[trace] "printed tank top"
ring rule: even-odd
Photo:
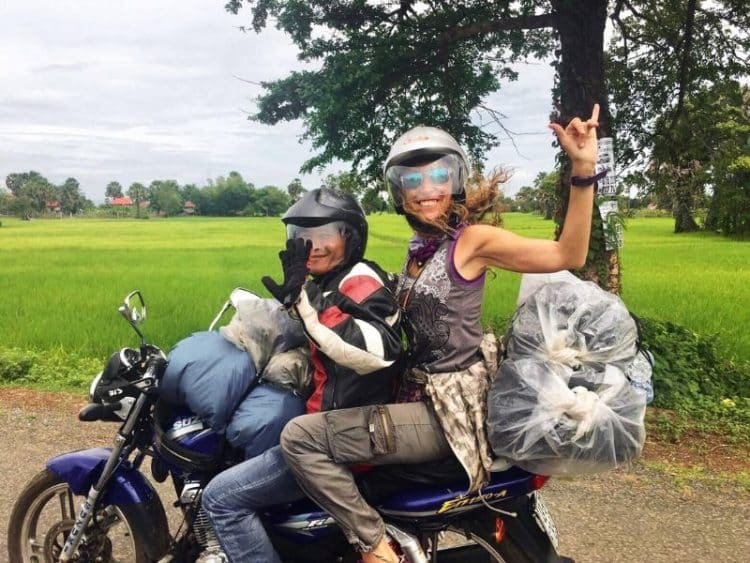
[[[460,228],[444,241],[416,278],[407,273],[408,259],[405,264],[397,286],[397,293],[404,315],[403,325],[409,342],[409,367],[414,367],[429,373],[438,373],[464,370],[481,358],[479,348],[483,333],[481,325],[481,309],[485,279],[484,273],[474,280],[465,280],[454,268],[454,256],[456,240],[464,228]]]

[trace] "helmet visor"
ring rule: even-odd
[[[343,238],[346,238],[346,230],[347,226],[344,221],[335,221],[316,226],[303,226],[291,224],[287,224],[287,240],[299,238],[312,241],[314,248],[320,248],[336,242]]]
[[[400,165],[390,166],[386,171],[387,184],[395,205],[401,207],[410,192],[422,194],[435,192],[444,195],[448,194],[455,195],[462,192],[459,157],[451,154],[443,156],[434,161],[412,166]]]

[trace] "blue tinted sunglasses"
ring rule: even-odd
[[[418,171],[409,172],[400,176],[400,184],[402,189],[411,190],[418,188],[423,184],[425,175],[432,184],[439,185],[445,184],[451,180],[452,174],[452,170],[446,167],[437,167],[426,172]]]

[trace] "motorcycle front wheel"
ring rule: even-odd
[[[66,483],[53,473],[45,469],[34,477],[23,490],[15,504],[10,519],[8,530],[8,542],[9,560],[15,563],[34,563],[53,562],[59,559],[65,540],[73,527],[79,509],[85,498],[75,496]],[[129,506],[103,506],[98,509],[78,548],[79,560],[86,561],[126,562],[147,563],[148,559],[144,551],[145,538],[136,537],[137,527],[133,526],[135,514],[129,514]]]

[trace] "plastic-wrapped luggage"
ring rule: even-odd
[[[234,447],[243,451],[245,459],[257,456],[272,447],[278,445],[281,432],[288,421],[295,417],[305,413],[305,400],[300,396],[293,393],[286,389],[267,383],[261,382],[253,388],[235,410],[227,426],[225,434],[228,442]]]
[[[256,367],[247,352],[238,348],[217,332],[196,332],[177,343],[168,356],[168,364],[162,379],[160,389],[161,397],[175,404],[187,406],[217,432],[223,433],[235,409],[250,387],[257,379]]]
[[[506,357],[494,379],[488,397],[488,436],[495,455],[507,459],[532,472],[549,475],[596,472],[614,467],[640,455],[645,437],[643,421],[650,383],[650,364],[637,348],[637,326],[619,298],[602,290],[593,283],[580,281],[572,276],[557,276],[561,280],[545,283],[528,295],[518,308],[506,341]]]
[[[245,452],[247,458],[278,444],[280,433],[287,421],[305,411],[303,395],[309,387],[311,379],[306,349],[298,347],[306,344],[300,323],[292,319],[276,300],[262,298],[248,293],[235,303],[236,311],[229,324],[216,332],[198,332],[178,342],[168,355],[168,364],[161,382],[160,392],[163,399],[176,404],[187,406],[215,431],[224,434],[231,445]]]
[[[277,300],[259,297],[251,293],[247,293],[236,304],[236,312],[228,324],[218,330],[228,340],[248,352],[257,368],[258,372],[262,374],[269,360],[276,354],[306,345],[306,339],[300,322],[291,318],[288,313]]]

